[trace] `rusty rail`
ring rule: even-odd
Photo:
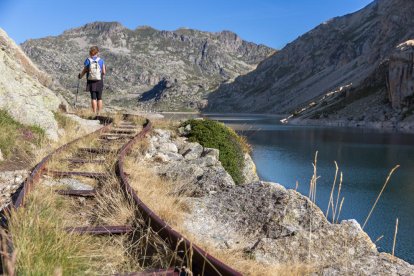
[[[91,133],[84,136],[78,138],[60,147],[56,150],[49,154],[40,161],[34,168],[29,176],[25,181],[22,188],[18,194],[17,198],[13,202],[13,207],[16,208],[20,207],[24,202],[26,196],[32,189],[35,184],[38,183],[42,174],[46,170],[46,166],[52,157],[54,155],[61,152],[82,139],[98,134],[102,133],[109,129],[112,125],[112,121],[108,118],[100,117],[100,121],[101,120],[108,123],[107,125]]]
[[[130,185],[127,178],[128,174],[124,170],[124,160],[127,154],[132,150],[132,146],[138,141],[144,138],[145,136],[152,128],[152,123],[148,121],[141,132],[140,132],[120,149],[116,168],[116,172],[120,180],[120,184],[125,193],[132,197],[147,226],[151,227],[154,231],[172,247],[177,249],[177,254],[184,260],[188,260],[191,250],[191,261],[187,262],[192,264],[191,271],[196,275],[241,275],[241,273],[233,269],[212,256],[179,233],[173,229],[141,201]],[[101,122],[108,124],[94,132],[74,140],[69,143],[62,146],[42,159],[34,168],[29,176],[24,182],[20,191],[16,193],[17,197],[13,201],[4,211],[4,213],[9,213],[11,208],[18,208],[23,205],[28,194],[39,181],[41,176],[46,170],[46,166],[51,159],[53,155],[61,152],[82,139],[97,134],[101,134],[107,130],[113,125],[109,118],[99,117]],[[110,232],[117,232],[122,233],[132,231],[127,227],[120,227],[109,226],[101,228],[81,227],[67,229],[67,230],[80,233],[93,232],[100,234],[104,234]],[[124,274],[122,275],[179,275],[176,269],[169,269],[164,269]],[[96,191],[91,192],[81,191],[77,192],[71,191],[55,191],[63,195],[72,195],[85,193],[85,196],[91,196]],[[3,222],[6,222],[3,215]]]
[[[164,221],[156,214],[138,197],[136,193],[130,185],[126,174],[124,171],[124,160],[127,154],[132,150],[132,146],[138,141],[144,138],[147,133],[151,130],[152,126],[151,122],[147,122],[147,124],[141,132],[133,139],[123,146],[120,151],[117,166],[117,173],[124,191],[132,197],[141,213],[143,218],[147,225],[153,229],[158,235],[171,245],[172,248],[177,248],[179,253],[183,259],[187,259],[190,251],[192,251],[192,260],[188,263],[192,263],[191,271],[196,275],[242,275],[242,274],[215,258],[199,247],[191,242],[177,231],[176,231]]]

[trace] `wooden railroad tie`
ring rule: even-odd
[[[105,154],[114,152],[116,151],[112,149],[102,148],[79,148],[78,151],[91,153],[100,154]]]
[[[48,175],[56,177],[64,177],[75,176],[79,176],[97,179],[107,178],[108,176],[108,174],[107,173],[87,172],[67,171],[56,171],[50,170],[45,173]]]
[[[69,162],[75,164],[86,164],[88,163],[101,164],[105,163],[105,160],[103,159],[97,159],[99,160],[93,159],[76,159],[68,158],[66,159],[61,159],[61,161]]]
[[[56,190],[55,192],[60,195],[71,196],[88,197],[92,197],[96,196],[96,190],[94,189],[92,190]]]

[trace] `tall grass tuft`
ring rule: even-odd
[[[385,182],[381,190],[372,207],[362,227],[363,230],[369,220],[370,217],[376,206],[376,205],[378,202],[388,183],[390,179],[393,174],[400,166],[401,165],[396,165],[390,172],[387,177]]]
[[[12,234],[11,237],[16,254],[16,271],[17,275],[53,275],[56,269],[61,269],[65,275],[73,275],[88,271],[91,266],[91,256],[88,245],[90,237],[71,234],[64,231],[64,220],[63,213],[57,213],[55,209],[66,209],[65,203],[55,197],[52,190],[46,188],[34,192],[29,196],[26,206],[17,210],[13,210],[9,219],[9,229]]]

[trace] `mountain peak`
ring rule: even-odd
[[[120,31],[126,29],[121,23],[117,22],[111,22],[95,21],[97,22],[88,23],[83,26],[65,31],[63,34],[69,34],[74,33],[76,34],[80,32],[97,32],[101,33],[106,32],[110,33]]]

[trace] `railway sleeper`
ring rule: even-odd
[[[92,172],[88,172],[68,171],[56,171],[50,170],[46,172],[47,175],[55,177],[59,177],[76,176],[86,177],[96,179],[103,179],[108,177],[108,174],[106,173]]]
[[[116,152],[117,151],[113,149],[101,148],[78,148],[78,151],[83,152],[99,154],[107,154]]]
[[[60,195],[71,196],[88,197],[95,197],[96,195],[96,190],[94,189],[92,190],[55,190],[56,193]]]
[[[105,162],[105,160],[103,159],[85,159],[68,158],[64,159],[61,159],[61,161],[73,163],[71,164],[85,164],[89,163],[100,164],[104,164]]]

